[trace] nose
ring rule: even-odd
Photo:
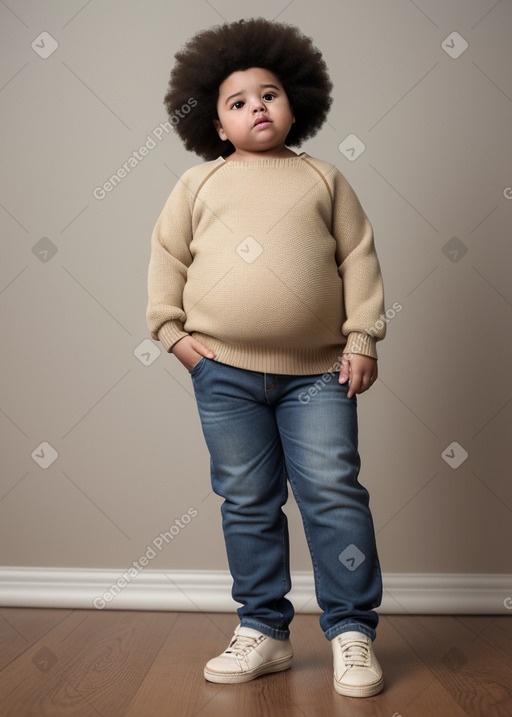
[[[257,98],[257,99],[253,101],[253,105],[252,109],[253,113],[256,113],[265,110],[265,103],[260,99],[262,98]]]

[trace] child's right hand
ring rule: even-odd
[[[181,339],[172,346],[171,351],[185,367],[190,372],[203,356],[212,359],[215,357],[214,352],[189,335]]]

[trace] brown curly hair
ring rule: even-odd
[[[235,149],[231,142],[220,140],[213,123],[217,116],[217,103],[220,84],[233,72],[258,67],[271,71],[280,81],[288,97],[296,119],[286,139],[286,145],[298,146],[316,134],[325,121],[332,102],[331,92],[333,87],[321,53],[299,29],[291,25],[268,21],[262,18],[251,18],[220,25],[195,34],[175,56],[176,63],[173,68],[164,102],[175,130],[182,140],[186,148],[208,161],[233,153]]]

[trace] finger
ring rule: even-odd
[[[349,389],[347,395],[348,398],[352,398],[354,396],[358,393],[359,393],[359,388],[352,380],[349,385]]]
[[[372,381],[371,374],[364,374],[361,380],[360,393],[362,393],[368,390],[372,385]]]
[[[360,388],[359,393],[362,393],[366,391],[371,388],[376,378],[375,374],[372,370],[371,372],[363,373],[361,377]]]
[[[350,397],[355,394],[361,394],[368,390],[372,386],[372,382],[373,370],[366,370],[364,369],[359,371],[352,371],[352,375],[350,383],[352,389]]]
[[[350,370],[348,366],[341,368],[339,375],[339,383],[345,383],[349,378],[350,374]]]
[[[372,370],[370,374],[369,381],[369,387],[372,387],[376,381],[378,377],[378,370],[376,365]]]
[[[347,394],[348,398],[350,398],[360,392],[361,384],[361,375],[357,373],[352,372],[351,377],[349,383],[349,390]]]
[[[350,375],[350,362],[346,355],[342,355],[341,366],[339,377],[339,383],[345,383],[349,379]]]
[[[194,340],[193,349],[202,356],[209,358],[212,358],[216,355],[213,351],[196,340]]]

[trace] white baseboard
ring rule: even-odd
[[[11,567],[2,567],[0,571],[0,606],[87,609],[104,609],[222,612],[234,612],[239,605],[231,599],[231,575],[225,571],[161,571],[130,568],[125,570]],[[382,605],[377,611],[382,614],[512,614],[512,574],[396,574],[383,575],[384,592]],[[294,605],[297,613],[320,613],[314,591],[313,575],[308,571],[298,571],[292,574],[292,589],[288,596]]]

